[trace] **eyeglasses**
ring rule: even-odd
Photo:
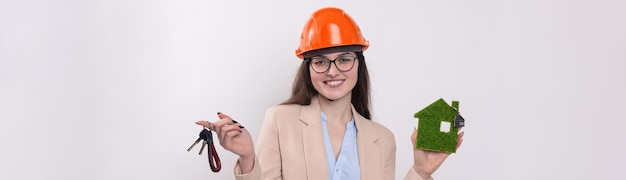
[[[313,70],[317,73],[325,73],[330,69],[331,65],[331,63],[335,64],[336,68],[340,71],[345,72],[350,71],[353,67],[357,59],[358,58],[353,55],[340,55],[332,61],[322,56],[316,56],[309,59],[309,63]]]

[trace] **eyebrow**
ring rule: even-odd
[[[342,53],[336,56],[338,57],[344,55],[355,55],[356,57],[356,53],[354,54],[350,54],[353,52],[346,52]],[[311,57],[312,58],[323,58],[328,59],[328,58],[322,55],[319,55]]]

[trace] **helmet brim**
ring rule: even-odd
[[[309,51],[303,53],[303,57],[306,58],[328,54],[340,52],[362,52],[363,50],[363,46],[361,45],[347,45],[345,46],[338,46],[325,48]]]

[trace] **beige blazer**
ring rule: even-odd
[[[310,105],[281,105],[272,107],[268,109],[257,140],[256,158],[253,170],[246,174],[241,174],[238,162],[234,168],[236,179],[243,180],[261,179],[274,180],[282,179],[287,180],[321,180],[328,179],[328,170],[323,137],[319,101],[314,97]],[[379,124],[364,118],[352,107],[353,114],[357,131],[357,145],[359,156],[359,162],[361,170],[361,180],[393,180],[395,173],[396,144],[394,136],[391,131]],[[418,174],[410,170],[407,176]]]

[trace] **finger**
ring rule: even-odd
[[[458,149],[461,145],[463,141],[464,132],[461,132],[458,137],[457,144],[457,148],[456,146],[457,150],[458,150]]]
[[[241,132],[241,128],[239,126],[231,125],[225,125],[220,128],[219,135],[220,143],[222,143],[222,145],[228,140],[229,136],[226,134],[231,133],[234,131],[239,132]],[[230,137],[232,137],[231,135]]]
[[[243,132],[243,130],[239,129],[240,130],[234,129],[232,130],[230,130],[225,133],[225,137],[224,138],[225,142],[227,142],[232,139],[242,134]]]
[[[232,130],[225,132],[225,133],[224,137],[221,137],[219,142],[221,146],[230,151],[235,150],[232,148],[236,148],[237,145],[232,143],[237,136],[241,135],[242,132],[238,130]]]
[[[211,124],[210,122],[202,120],[198,121],[196,121],[195,124],[200,125],[207,128],[210,128]]]
[[[217,112],[217,114],[220,119],[229,118],[230,120],[231,117],[223,113],[219,112]]]
[[[219,112],[217,114],[220,119],[221,120],[225,120],[223,119],[230,120],[230,122],[226,121],[224,121],[228,123],[226,124],[230,124],[239,123],[233,119],[229,116],[223,113]],[[217,124],[221,126],[222,125],[224,124]]]
[[[418,133],[416,128],[415,127],[411,137],[411,141],[413,145],[414,150],[416,147],[416,140]]]
[[[217,114],[220,119],[220,120],[217,121],[213,123],[214,127],[215,130],[218,131],[220,130],[222,126],[237,123],[237,122],[233,120],[227,115],[223,113],[219,112]]]

